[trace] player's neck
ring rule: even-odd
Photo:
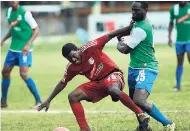
[[[16,8],[12,8],[13,12],[16,12],[18,10],[19,6],[19,4]]]
[[[146,18],[143,19],[135,22],[137,22],[137,23],[145,21]]]

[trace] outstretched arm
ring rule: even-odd
[[[97,39],[96,38],[97,47],[101,50],[102,50],[106,43],[113,38],[117,36],[122,37],[120,36],[125,36],[129,35],[132,29],[133,25],[133,24],[132,22],[129,26],[119,29],[113,31],[105,35],[100,37]]]
[[[11,30],[9,30],[5,37],[1,40],[1,45],[2,47],[4,43],[10,36],[11,38]]]
[[[56,95],[57,95],[65,88],[67,84],[61,81],[60,81],[55,88],[51,94],[47,99],[47,100],[37,107],[38,112],[39,111],[43,109],[43,108],[47,108],[44,110],[47,111],[49,109],[50,103]]]
[[[170,21],[168,31],[168,44],[171,48],[172,46],[172,42],[171,35],[173,28],[174,24],[173,21]]]
[[[66,68],[66,69],[63,79],[58,83],[53,91],[50,95],[45,102],[44,102],[39,106],[38,106],[37,110],[39,111],[44,108],[46,108],[45,110],[47,111],[50,105],[50,103],[53,99],[53,98],[59,94],[66,86],[69,81],[77,75],[77,72],[74,71],[73,73],[73,68],[72,68],[70,63],[69,63]]]
[[[133,26],[133,24],[130,24],[129,26],[119,29],[115,30],[112,32],[111,32],[108,34],[107,35],[108,38],[111,39],[117,36],[122,37],[120,36],[125,36],[130,35],[131,30]]]
[[[67,84],[61,81],[56,85],[56,86],[52,93],[51,94],[46,101],[48,101],[50,103],[52,99],[56,96],[65,88]]]

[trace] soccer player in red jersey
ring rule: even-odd
[[[62,46],[62,55],[70,62],[67,66],[67,68],[63,78],[57,85],[54,90],[44,103],[43,103],[37,108],[39,112],[42,108],[46,108],[46,112],[50,105],[51,100],[60,92],[64,89],[69,81],[77,75],[83,75],[87,77],[90,81],[81,85],[68,95],[69,102],[73,112],[75,116],[81,131],[90,131],[89,127],[86,120],[83,107],[80,102],[80,101],[84,100],[95,103],[106,97],[110,95],[113,101],[120,101],[127,107],[136,113],[137,117],[144,123],[144,129],[148,124],[149,118],[143,113],[141,109],[137,106],[135,104],[128,95],[123,92],[124,84],[124,80],[122,71],[118,67],[102,50],[106,43],[113,38],[123,33],[129,32],[133,25],[128,25],[130,26],[120,29],[116,30],[112,32],[102,36],[94,40],[90,41],[86,44],[79,48],[78,48],[72,43],[68,43]]]

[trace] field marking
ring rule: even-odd
[[[70,114],[74,113],[70,110],[50,110],[46,112],[45,111],[41,111],[39,112],[35,110],[1,110],[1,114]],[[121,111],[105,110],[100,111],[92,110],[85,110],[85,113],[90,114],[131,114],[134,112],[130,111]],[[166,110],[161,112],[166,113],[179,113],[181,112],[190,113],[190,110]]]

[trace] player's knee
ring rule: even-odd
[[[140,107],[144,107],[146,103],[146,101],[139,99],[133,99],[133,100],[137,106],[138,105]]]
[[[80,96],[72,92],[68,95],[69,102],[72,103],[79,102],[80,101],[78,96]]]
[[[28,78],[28,74],[25,72],[20,72],[20,76],[23,80],[27,80]]]
[[[121,91],[116,87],[111,87],[107,89],[109,90],[108,91],[111,96],[113,101],[118,101],[119,100]]]
[[[119,99],[119,95],[118,97],[112,96],[111,96],[113,102],[118,102],[120,98]]]
[[[4,70],[2,70],[2,74],[3,78],[9,78],[10,76],[10,71]]]

